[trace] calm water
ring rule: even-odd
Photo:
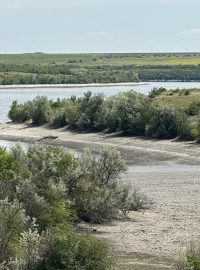
[[[148,82],[144,85],[132,86],[119,86],[99,87],[95,87],[73,88],[48,88],[26,89],[0,89],[0,122],[6,122],[9,120],[7,116],[8,111],[11,104],[13,100],[18,100],[18,102],[24,102],[30,100],[34,98],[38,95],[43,95],[47,96],[52,99],[63,98],[70,97],[71,95],[82,96],[84,92],[91,91],[94,93],[100,92],[105,94],[106,96],[110,96],[118,93],[119,92],[126,91],[132,89],[136,91],[144,94],[148,94],[150,90],[154,87],[164,87],[168,89],[185,88],[200,88],[200,82]]]
[[[12,141],[2,140],[0,140],[0,147],[5,147],[9,149],[10,148],[16,145],[17,143]],[[20,146],[21,144],[23,148],[24,146],[25,148],[29,146],[28,145],[27,143],[20,142]]]

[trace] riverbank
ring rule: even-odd
[[[147,83],[138,82],[124,82],[122,83],[100,83],[82,84],[29,84],[11,85],[0,85],[0,89],[16,89],[21,88],[19,89],[39,88],[74,88],[93,87],[103,87],[122,86],[132,86],[147,85]]]
[[[118,220],[106,225],[95,225],[81,224],[81,228],[93,233],[98,237],[107,240],[116,255],[117,253],[119,262],[116,269],[124,270],[132,269],[136,270],[174,269],[173,263],[177,260],[179,256],[185,249],[191,240],[195,240],[199,239],[200,232],[199,225],[200,220],[199,216],[200,206],[200,165],[200,146],[194,142],[182,142],[174,140],[148,140],[144,138],[128,137],[121,137],[117,134],[91,133],[82,133],[72,132],[64,128],[58,129],[52,129],[47,126],[41,127],[34,127],[24,124],[0,124],[0,139],[18,141],[31,142],[29,143],[41,142],[49,144],[62,145],[80,151],[85,147],[97,147],[101,145],[108,145],[116,147],[122,151],[126,158],[129,168],[128,174],[122,175],[123,179],[146,194],[154,203],[153,208],[147,211],[131,212],[128,220]]]
[[[162,161],[168,161],[175,160],[180,163],[200,164],[200,147],[196,142],[192,141],[163,140],[156,140],[140,137],[123,136],[117,133],[109,133],[107,134],[103,132],[93,133],[71,131],[65,128],[67,127],[56,129],[52,128],[46,125],[46,126],[35,127],[27,124],[3,123],[0,126],[0,139],[5,140],[27,142],[31,143],[40,142],[56,145],[60,145],[74,149],[81,150],[86,147],[98,147],[101,145],[107,145],[116,147],[122,151],[126,156],[128,163],[139,164],[156,164]]]

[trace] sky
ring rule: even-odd
[[[200,0],[0,0],[0,53],[46,52],[49,53],[79,53],[110,52],[196,52],[200,51]]]

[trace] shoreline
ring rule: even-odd
[[[177,82],[184,83],[200,83],[200,81],[193,80],[189,81],[177,80],[164,80],[166,81],[160,80],[147,80],[149,81],[131,82],[111,83],[99,83],[79,84],[22,84],[4,85],[0,85],[0,90],[5,89],[25,89],[44,88],[75,88],[94,87],[109,87],[132,86],[143,86],[148,85],[154,82],[157,83],[179,83]]]
[[[20,88],[21,89],[26,88],[30,89],[28,88],[75,88],[94,87],[102,87],[121,86],[135,86],[144,85],[148,85],[148,83],[138,82],[126,82],[122,83],[100,83],[82,84],[30,84],[12,85],[0,85],[0,89],[16,89]]]
[[[121,151],[126,158],[128,164],[141,164],[154,165],[163,162],[176,161],[174,162],[185,164],[200,164],[200,148],[198,144],[193,141],[160,140],[155,140],[143,137],[120,136],[116,133],[111,134],[107,134],[103,132],[92,133],[71,131],[65,128],[54,129],[47,126],[34,127],[27,124],[5,123],[0,123],[0,140],[30,143],[30,144],[37,143],[41,143],[66,147],[79,151],[83,151],[84,148],[93,147],[99,147],[103,145],[114,147]]]

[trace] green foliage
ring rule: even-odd
[[[78,235],[72,228],[64,226],[66,227],[57,227],[54,233],[54,237],[48,251],[49,255],[47,259],[44,263],[40,265],[40,269],[46,269],[51,270],[55,269],[55,264],[58,269],[91,270],[95,269],[100,270],[105,270],[110,269],[112,260],[110,254],[107,247],[103,242],[96,239],[90,236],[84,235]]]
[[[160,88],[158,89],[153,89],[149,97],[137,93],[132,90],[107,98],[101,94],[94,95],[90,92],[85,93],[83,97],[77,98],[73,96],[67,99],[59,100],[55,101],[49,100],[45,97],[36,97],[33,101],[29,101],[23,104],[18,104],[15,100],[11,106],[9,113],[10,119],[16,122],[26,121],[31,119],[34,125],[50,124],[51,126],[58,127],[66,126],[74,129],[92,131],[99,131],[103,130],[112,131],[120,131],[134,135],[144,135],[156,138],[169,138],[178,137],[182,139],[192,140],[196,140],[199,135],[198,121],[197,120],[200,106],[198,101],[192,102],[186,109],[177,108],[174,106],[158,106],[154,101],[167,89]],[[180,93],[180,89],[176,89],[176,94]]]
[[[32,107],[30,102],[28,102],[24,104],[18,104],[18,102],[17,101],[13,101],[9,112],[8,115],[11,120],[15,122],[24,122],[30,120],[32,116]]]
[[[0,263],[10,259],[10,257],[14,256],[16,251],[16,248],[19,244],[19,235],[26,229],[27,223],[27,218],[26,218],[24,209],[23,209],[21,204],[16,200],[9,202],[7,197],[3,200],[0,200]]]
[[[179,261],[176,266],[176,269],[179,270],[200,270],[200,247],[199,243],[196,243],[192,242],[181,259]]]
[[[146,127],[146,135],[155,138],[172,138],[177,136],[177,112],[175,109],[168,107],[155,107],[155,108],[152,112],[152,113],[150,121]]]
[[[120,173],[126,169],[124,161],[121,157],[119,152],[111,148],[101,148],[100,150],[96,149],[86,150],[80,160],[80,175],[77,184],[76,188],[74,190],[75,204],[78,210],[79,216],[86,221],[97,223],[101,223],[105,221],[109,221],[117,216],[119,208],[118,207],[120,196],[118,196],[119,192],[119,185],[117,179]],[[89,196],[86,194],[90,194]]]
[[[51,117],[51,107],[50,102],[49,102],[47,97],[41,97],[37,96],[32,102],[32,112],[31,117],[34,125],[41,125],[45,124],[49,122]]]
[[[82,156],[76,158],[65,149],[51,146],[34,145],[25,150],[24,151],[18,144],[9,151],[0,147],[0,265],[1,269],[19,269],[23,270],[30,269],[62,269],[91,270],[95,269],[104,270],[110,269],[112,259],[106,245],[93,237],[77,233],[73,227],[74,223],[81,219],[93,222],[105,222],[117,217],[120,210],[126,215],[129,211],[144,208],[144,197],[136,195],[126,185],[121,183],[119,179],[122,172],[126,170],[124,161],[119,152],[112,148],[105,148],[86,150]]]
[[[193,101],[186,109],[186,113],[191,116],[194,116],[199,114],[200,112],[200,101]]]
[[[144,134],[146,124],[148,123],[149,116],[149,112],[151,107],[150,100],[145,96],[137,93],[133,91],[127,91],[129,92],[122,93],[117,96],[113,98],[111,102],[107,102],[110,109],[107,113],[106,121],[106,125],[110,130],[117,131],[115,130],[128,132],[135,135],[140,134]]]
[[[79,116],[76,123],[76,127],[83,130],[87,129],[96,130],[104,128],[104,122],[103,124],[104,118],[104,96],[101,94],[99,94],[92,96],[92,92],[88,92],[84,94],[83,98],[79,99],[80,108],[79,109]]]
[[[0,55],[0,84],[4,85],[11,84],[47,84],[94,83],[111,83],[126,82],[149,81],[153,80],[162,81],[172,80],[189,81],[194,80],[199,81],[200,77],[200,58],[199,53],[192,53],[188,54],[180,53],[152,53],[148,54],[140,53],[127,53],[94,54],[76,54],[72,55],[68,54],[53,54],[36,53],[32,54],[12,54]]]
[[[151,98],[154,98],[167,90],[168,89],[166,89],[162,87],[158,88],[154,87],[149,94],[150,99]]]

